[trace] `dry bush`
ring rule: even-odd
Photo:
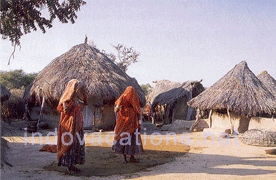
[[[23,118],[24,110],[24,104],[22,100],[24,92],[24,90],[18,89],[12,89],[10,90],[11,94],[10,99],[1,104],[1,117],[4,121],[9,123],[13,119],[19,119]]]

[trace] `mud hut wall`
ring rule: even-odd
[[[260,129],[271,130],[276,131],[276,119],[271,118],[257,117],[253,117],[249,118],[245,116],[239,116],[234,113],[230,113],[231,118],[235,129],[238,129],[239,132],[242,133],[250,129]],[[222,114],[214,113],[212,117],[213,121],[212,123],[213,127],[225,128],[229,128],[230,127],[230,123],[227,114]]]
[[[51,129],[58,128],[60,119],[60,115],[54,114],[46,114],[48,115],[43,115],[43,120],[47,121],[49,125],[49,126]]]
[[[187,100],[188,100],[186,96],[184,98],[178,101],[175,107],[174,119],[172,120],[177,119],[182,120],[186,120],[188,109]]]
[[[245,117],[247,116],[242,116],[235,114],[237,113],[230,112],[230,116],[233,124],[234,125],[234,129],[241,133],[246,132],[244,131],[248,130],[248,129],[250,118]],[[229,118],[227,114],[217,113],[219,112],[213,112],[212,117],[212,128],[216,128],[229,129],[231,128],[231,124],[229,120]]]
[[[180,120],[187,120],[187,118],[189,107],[187,104],[188,100],[187,96],[183,96],[185,97],[183,98],[177,102],[177,103],[174,109],[173,108],[174,113],[172,121],[177,120],[175,119]],[[190,120],[195,120],[196,113],[193,107],[192,112]]]
[[[104,121],[106,125],[105,124],[105,128],[109,130],[113,130],[116,124],[116,117],[114,111],[114,106],[105,106],[105,108],[103,110],[104,115],[103,116],[103,121]]]
[[[276,119],[271,118],[257,117],[252,117],[250,120],[249,124],[249,128],[247,129],[262,129],[276,131]]]
[[[83,111],[82,111],[84,126],[85,129],[92,129],[93,127],[93,123],[94,113],[95,115],[95,127],[99,128],[100,129],[111,130],[115,127],[116,121],[115,115],[113,111],[114,107],[110,105],[105,105],[101,107],[95,107],[91,104],[87,105],[89,106],[85,106]],[[60,119],[60,113],[55,109],[51,107],[44,107],[42,115],[43,115],[43,121],[47,122],[49,124],[50,128],[58,128]],[[30,113],[32,120],[39,120],[40,108],[39,106],[35,106],[31,109]]]
[[[42,121],[44,121],[48,123],[51,129],[52,128],[58,128],[60,117],[60,113],[56,110],[53,108],[46,106],[44,108],[42,113],[43,117]],[[40,111],[41,107],[39,106],[34,106],[30,111],[30,115],[33,121],[37,121],[39,119]]]
[[[209,128],[210,126],[210,119],[199,119],[199,122],[196,128],[199,129],[203,130],[205,128]],[[192,122],[195,122],[195,120],[192,120]],[[189,122],[191,121],[186,121]]]
[[[100,129],[109,130],[113,130],[115,126],[116,122],[116,119],[114,111],[114,106],[109,105],[105,105],[99,108],[95,108],[95,126]]]
[[[184,120],[180,120],[176,119],[172,124],[170,128],[169,129],[170,131],[177,130],[189,130],[192,125],[194,124],[195,120],[188,121]],[[208,119],[199,119],[198,123],[195,129],[199,130],[203,130],[205,128],[209,128],[210,122],[210,120]]]

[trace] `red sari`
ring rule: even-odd
[[[142,144],[140,134],[138,136],[138,140],[139,144],[137,147],[136,140],[136,136],[134,133],[139,129],[139,125],[140,109],[140,102],[138,98],[137,94],[135,90],[132,86],[128,86],[130,87],[127,87],[124,93],[119,97],[115,103],[116,107],[119,107],[118,113],[115,130],[115,135],[114,139],[116,143],[112,149],[116,151],[115,152],[132,155],[135,154],[140,154],[142,151]],[[126,146],[127,147],[122,147],[119,142],[121,138],[128,137],[126,136],[131,135],[131,143],[130,147]],[[117,151],[116,149],[121,149]],[[121,133],[126,133],[124,134]]]
[[[77,133],[79,133],[80,137],[83,138],[83,123],[82,119],[83,119],[82,115],[83,105],[87,105],[87,96],[82,83],[75,79],[70,80],[61,98],[57,109],[61,114],[58,131],[57,154],[57,158],[60,165],[68,166],[68,164],[83,164],[84,160],[84,149],[85,145],[80,144],[77,137]],[[65,154],[73,154],[67,152],[71,150],[72,151],[80,151],[79,154],[73,157],[68,156]],[[72,136],[68,135],[62,136],[64,133],[73,135]],[[70,138],[73,137],[73,140]]]

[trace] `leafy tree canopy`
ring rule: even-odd
[[[24,89],[34,80],[37,75],[37,73],[32,73],[28,74],[26,73],[22,70],[16,70],[12,71],[0,71],[0,80],[1,84],[2,84],[8,89]]]
[[[140,85],[142,89],[144,92],[145,96],[149,95],[152,91],[152,88],[150,84],[148,83],[149,84],[144,84]]]
[[[36,31],[38,26],[44,34],[46,32],[46,28],[51,28],[54,19],[58,18],[60,22],[64,23],[68,23],[69,20],[72,23],[74,23],[76,18],[77,18],[76,11],[78,11],[82,5],[87,4],[82,0],[29,0],[1,0],[1,22],[0,27],[2,38],[5,39],[9,38],[13,46],[20,46],[20,39],[23,34],[29,33],[33,30]],[[42,17],[41,10],[47,8],[49,14],[49,18]]]

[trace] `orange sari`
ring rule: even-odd
[[[57,154],[58,161],[70,148],[71,148],[75,141],[77,141],[77,137],[76,133],[78,133],[82,130],[83,124],[82,118],[83,119],[81,111],[83,110],[83,105],[87,105],[87,95],[81,82],[75,79],[69,81],[67,86],[61,98],[58,106],[57,109],[61,114],[58,131]],[[73,136],[73,140],[72,141],[70,135],[65,135],[62,139],[62,134],[67,133],[72,135]],[[63,138],[63,143],[62,141]]]
[[[120,108],[118,112],[117,122],[116,120],[115,135],[114,140],[117,141],[124,137],[128,136],[127,135],[121,136],[122,133],[126,132],[130,134],[133,134],[139,126],[138,118],[140,115],[140,102],[138,98],[137,94],[134,88],[130,86],[128,87],[127,87],[124,93],[119,97],[115,103],[116,107],[120,107]]]

